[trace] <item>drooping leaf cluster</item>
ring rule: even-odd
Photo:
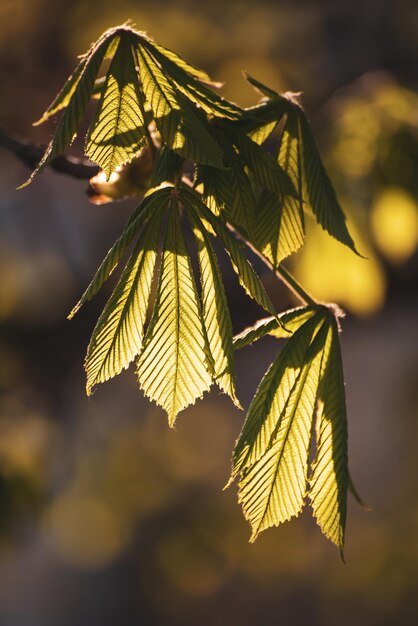
[[[252,541],[263,530],[298,515],[308,497],[316,519],[324,534],[343,550],[348,480],[347,459],[347,431],[344,382],[338,332],[338,324],[333,312],[325,307],[304,307],[284,314],[282,318],[285,328],[279,326],[277,320],[270,318],[247,330],[235,339],[235,347],[245,347],[269,333],[279,338],[292,333],[286,344],[263,378],[250,406],[241,434],[235,446],[231,480],[240,474],[239,499],[253,530]],[[313,446],[316,450],[314,461],[310,463]]]
[[[280,95],[247,75],[246,79],[264,96],[258,104],[245,110],[219,96],[208,75],[127,24],[107,31],[91,47],[38,123],[61,111],[61,117],[49,146],[28,182],[73,142],[90,100],[97,101],[85,142],[85,154],[100,166],[108,179],[148,149],[153,159],[153,171],[147,182],[148,189],[98,269],[70,317],[102,287],[124,256],[128,256],[116,285],[94,329],[86,355],[87,391],[116,375],[135,361],[139,385],[147,396],[166,410],[171,427],[178,413],[203,395],[215,383],[240,407],[236,389],[234,351],[269,334],[288,341],[263,378],[251,404],[233,455],[232,479],[239,474],[239,499],[253,530],[252,540],[264,529],[298,515],[307,498],[323,533],[343,549],[348,476],[345,398],[337,319],[332,308],[313,304],[278,316],[259,278],[245,255],[246,242],[279,274],[281,261],[304,245],[305,215],[309,211],[329,234],[356,252],[337,198],[321,160],[305,113],[293,94]],[[221,272],[212,239],[220,240],[246,293],[272,316],[235,337]],[[105,60],[107,69],[100,74]]]

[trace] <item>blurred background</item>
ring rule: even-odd
[[[132,18],[139,27],[226,83],[222,93],[243,105],[256,104],[257,96],[241,77],[242,68],[277,90],[304,91],[303,100],[360,251],[368,260],[357,258],[312,226],[306,247],[291,260],[292,270],[317,298],[339,302],[347,311],[342,340],[347,386],[351,471],[359,492],[373,511],[365,513],[350,498],[345,567],[335,548],[323,538],[307,510],[294,522],[264,533],[253,546],[233,488],[222,492],[229,475],[231,452],[244,416],[215,390],[179,417],[175,431],[169,430],[163,413],[141,396],[132,368],[87,399],[84,392],[83,357],[92,328],[110,292],[111,284],[70,322],[65,319],[134,206],[132,202],[93,206],[84,195],[86,184],[47,170],[27,189],[15,191],[29,173],[10,153],[0,149],[0,618],[1,626],[192,625],[234,624],[385,625],[418,623],[418,476],[416,459],[418,387],[417,317],[418,87],[418,3],[414,0],[324,1],[226,1],[101,0],[0,0],[0,126],[27,139],[47,143],[54,126],[32,128],[74,67],[77,58],[104,29]],[[238,389],[245,407],[281,344],[271,338],[237,354]],[[224,267],[235,332],[255,321],[261,312],[243,295],[226,263]],[[279,310],[294,304],[277,282],[254,260]],[[75,143],[74,154],[81,154],[81,142]]]

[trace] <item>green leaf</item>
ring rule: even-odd
[[[298,206],[298,201],[289,196],[280,196],[264,189],[259,198],[256,209],[257,218],[253,232],[252,241],[257,249],[272,265],[276,270],[280,262],[299,249],[304,244],[304,228]]]
[[[154,55],[158,57],[161,62],[165,62],[171,66],[176,66],[188,76],[198,80],[209,84],[212,83],[210,76],[203,70],[191,64],[171,50],[161,45],[144,33],[140,33],[141,38],[146,46]]]
[[[324,353],[323,370],[316,428],[317,434],[317,451],[309,483],[309,497],[315,518],[323,533],[338,547],[343,555],[346,514],[346,503],[349,478],[348,471],[347,444],[347,425],[344,380],[337,322],[334,318],[328,333],[326,346]]]
[[[181,199],[187,207],[195,210],[202,221],[206,229],[216,234],[222,242],[230,258],[234,270],[237,274],[241,285],[250,297],[256,301],[262,308],[276,316],[275,310],[263,287],[262,283],[242,251],[240,243],[235,238],[228,230],[220,218],[213,214],[207,206],[202,201],[200,197],[196,192],[183,185],[180,192]]]
[[[270,101],[263,101],[256,105],[244,110],[240,119],[234,122],[234,127],[250,137],[252,141],[260,145],[267,139],[278,125],[280,121],[286,113],[289,107],[289,103],[284,98],[280,100]]]
[[[232,478],[240,472],[239,497],[245,515],[252,527],[251,542],[262,531],[299,514],[303,506],[306,493],[309,451],[311,442],[312,424],[316,403],[323,351],[329,324],[320,313],[309,320],[294,334],[262,380],[250,407],[243,429],[234,452]]]
[[[233,401],[238,407],[242,408],[236,395],[234,353],[232,339],[232,325],[220,269],[217,258],[208,234],[201,221],[193,211],[189,211],[188,215],[191,222],[197,245],[202,287],[203,315],[209,346],[213,360],[215,380],[221,389],[230,396]]]
[[[231,196],[230,176],[227,170],[222,170],[204,165],[197,165],[195,169],[195,181],[194,186],[201,194],[204,201],[210,209],[215,215],[219,215],[223,212],[227,212],[226,206],[231,202],[230,196]]]
[[[99,164],[106,174],[107,180],[116,168],[129,162],[138,154],[146,142],[145,122],[143,112],[144,98],[140,91],[138,75],[135,66],[131,37],[121,37],[117,48],[109,67],[99,103],[90,127],[86,142],[86,154],[93,161]]]
[[[151,185],[156,186],[166,182],[174,180],[175,175],[180,171],[183,161],[182,157],[181,157],[166,146],[163,145],[158,154],[155,164]]]
[[[231,141],[222,128],[213,127],[212,132],[223,150],[226,169],[222,170],[200,166],[198,170],[198,181],[202,181],[204,189],[203,195],[206,197],[213,193],[213,203],[216,207],[216,213],[224,212],[227,221],[236,226],[249,238],[253,229],[256,201],[253,189],[244,167],[244,162],[237,153]]]
[[[278,93],[267,86],[250,75],[246,72],[243,72],[244,79],[253,86],[255,90],[263,96],[274,100],[278,97]]]
[[[159,234],[163,215],[162,207],[158,208],[153,214],[141,233],[134,250],[111,297],[105,307],[95,327],[88,349],[85,365],[87,376],[87,390],[88,396],[96,384],[103,382],[115,376],[128,367],[131,362],[140,352],[142,345],[144,328],[157,254]]]
[[[54,109],[65,101],[67,104],[53,137],[41,160],[29,178],[21,187],[28,185],[39,172],[53,159],[64,151],[72,142],[76,135],[78,127],[83,117],[94,87],[94,83],[111,40],[117,35],[117,29],[111,29],[104,34],[92,47],[85,59],[85,63],[79,71],[78,79],[73,81],[62,98],[58,97],[58,104],[54,105]]]
[[[165,409],[168,414],[169,425],[173,426],[178,413],[204,394],[212,383],[208,358],[208,349],[199,301],[191,265],[180,226],[178,203],[173,202],[165,243],[156,300],[152,317],[145,337],[144,346],[138,361],[138,374],[139,384],[147,396]]]
[[[62,88],[56,97],[43,114],[40,119],[33,123],[33,126],[38,126],[45,122],[62,109],[67,107],[76,89],[80,79],[80,77],[86,65],[88,59],[89,53],[83,56],[83,57],[74,71],[67,80]]]
[[[170,192],[170,188],[163,188],[159,189],[151,189],[131,215],[122,233],[108,252],[92,279],[90,283],[78,302],[69,314],[68,319],[72,319],[84,303],[92,299],[97,293],[115,269],[127,248],[143,224],[144,224],[152,210],[157,210],[160,205],[167,199]]]
[[[242,109],[233,103],[228,101],[212,91],[208,86],[218,87],[221,84],[212,82],[209,76],[205,73],[191,65],[178,56],[152,41],[148,39],[144,39],[144,44],[159,64],[175,85],[190,101],[194,103],[209,115],[223,117],[229,119],[239,119],[242,114]]]
[[[282,260],[300,248],[304,241],[304,229],[301,176],[298,166],[298,143],[291,140],[291,136],[288,128],[289,120],[287,120],[282,136],[277,160],[281,168],[279,170],[291,184],[292,190],[290,194],[288,184],[280,188],[281,180],[275,176],[272,180],[268,180],[270,164],[264,173],[264,177],[258,173],[258,181],[268,187],[259,196],[255,213],[257,217],[252,234],[252,241],[259,252],[276,268]],[[254,159],[261,164],[261,159],[254,153]],[[273,192],[276,184],[279,191]],[[257,149],[264,152],[261,148]]]
[[[319,224],[333,237],[358,254],[354,243],[348,230],[344,213],[339,203],[334,189],[320,157],[309,123],[303,111],[299,108],[298,112],[301,132],[303,163],[303,174],[307,200]]]
[[[222,151],[210,134],[198,116],[198,111],[194,111],[191,104],[184,95],[177,91],[169,76],[164,73],[151,54],[144,47],[139,47],[137,51],[142,88],[154,114],[156,123],[164,142],[173,150],[182,156],[198,162],[222,168],[223,166]]]
[[[320,310],[322,306],[303,306],[285,312],[275,317],[270,317],[261,319],[254,325],[245,329],[233,338],[234,350],[240,349],[252,344],[267,335],[271,335],[277,338],[288,338]]]
[[[233,129],[232,125],[228,125],[224,122],[223,127],[238,150],[241,158],[251,171],[256,181],[266,189],[278,193],[282,198],[286,195],[296,198],[297,193],[293,183],[286,172],[281,169],[281,168],[271,155],[263,148],[253,141],[243,133]]]

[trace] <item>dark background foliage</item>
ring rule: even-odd
[[[176,432],[168,429],[162,412],[142,399],[132,370],[99,389],[90,401],[84,394],[83,358],[87,341],[106,296],[105,292],[69,323],[65,318],[130,213],[132,202],[95,206],[87,202],[83,184],[46,170],[28,189],[14,191],[28,174],[13,156],[1,150],[0,243],[0,623],[5,626],[176,624],[321,624],[414,625],[418,608],[417,479],[415,445],[417,434],[416,257],[418,122],[417,114],[418,8],[413,0],[354,2],[177,2],[2,0],[0,7],[0,127],[46,143],[53,126],[31,128],[75,65],[75,59],[104,29],[132,17],[138,27],[227,83],[222,93],[242,104],[251,105],[258,99],[239,74],[242,68],[278,90],[304,91],[304,101],[329,169],[368,261],[362,261],[316,234],[294,261],[294,271],[318,297],[338,301],[349,310],[342,337],[347,383],[351,470],[360,492],[374,510],[366,514],[350,501],[346,568],[307,515],[262,535],[255,545],[248,545],[249,530],[236,503],[234,488],[221,492],[229,474],[230,454],[244,416],[225,397],[213,392],[179,418]],[[246,406],[278,345],[268,339],[238,355],[239,392]],[[240,290],[225,263],[226,278],[236,332],[254,320],[259,313]],[[258,264],[279,310],[293,303]]]

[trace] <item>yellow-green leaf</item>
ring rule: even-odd
[[[90,283],[78,302],[72,310],[68,317],[69,320],[75,315],[84,303],[92,299],[97,293],[115,269],[130,243],[138,232],[140,228],[147,220],[149,216],[170,193],[170,188],[161,188],[159,189],[151,189],[131,215],[122,233],[110,249],[94,275]]]
[[[287,520],[300,513],[305,499],[313,416],[315,410],[322,358],[328,325],[322,314],[318,313],[301,327],[288,342],[261,382],[249,410],[246,421],[234,452],[234,462],[232,475],[241,474],[239,485],[239,500],[242,504],[245,516],[252,526],[252,542],[261,531]]]
[[[71,144],[75,137],[93,90],[95,81],[110,42],[117,34],[117,29],[111,29],[105,33],[92,47],[74,80],[70,81],[70,85],[61,99],[61,103],[65,101],[65,109],[52,139],[39,163],[27,181],[21,187],[28,185],[38,173],[53,159],[60,154]],[[60,103],[60,96],[57,102],[53,107],[56,111]]]
[[[329,329],[322,368],[322,379],[316,427],[317,433],[317,450],[309,483],[309,497],[315,518],[323,533],[335,544],[343,551],[346,515],[346,504],[348,484],[347,435],[347,421],[343,369],[339,341],[337,322],[333,318],[333,323]]]
[[[138,47],[137,52],[139,68],[143,92],[153,111],[156,123],[164,142],[173,150],[186,158],[192,159],[199,163],[202,163],[223,168],[222,151],[208,131],[204,123],[198,118],[198,111],[194,111],[190,102],[185,96],[178,91],[169,76],[164,73],[152,55],[143,47]]]
[[[200,197],[195,191],[183,186],[180,192],[181,198],[185,205],[197,212],[205,227],[208,231],[216,234],[222,242],[230,258],[234,270],[237,274],[241,285],[251,298],[253,298],[259,305],[272,314],[276,315],[275,310],[258,276],[245,256],[240,244],[237,240],[230,232],[218,216],[214,215],[211,211],[202,201]]]
[[[143,334],[157,254],[159,233],[163,214],[162,207],[155,209],[150,221],[146,224],[142,232],[114,291],[96,325],[89,345],[85,365],[87,376],[87,393],[89,394],[94,386],[115,376],[128,366],[141,350],[143,338]]]
[[[268,334],[278,338],[289,338],[297,330],[309,319],[315,315],[321,308],[320,306],[305,306],[289,310],[275,317],[270,317],[258,320],[256,324],[245,329],[233,338],[234,348],[235,350],[243,348],[264,337]]]
[[[102,91],[100,100],[90,127],[86,142],[86,154],[93,161],[99,164],[105,172],[108,179],[113,171],[119,166],[131,161],[139,152],[146,141],[145,128],[145,122],[143,113],[144,99],[139,87],[139,79],[135,66],[133,47],[133,41],[127,36],[121,37],[116,51],[111,62]]]
[[[232,324],[219,265],[208,234],[201,221],[192,210],[189,214],[196,240],[201,277],[203,309],[203,314],[208,341],[213,361],[215,381],[224,392],[228,394],[236,405],[241,408],[236,392],[234,354],[232,339]]]
[[[181,230],[178,204],[173,202],[165,241],[159,281],[153,315],[146,334],[143,350],[138,360],[138,375],[139,383],[145,394],[166,410],[170,426],[174,425],[177,414],[200,397],[209,389],[212,381],[208,359],[208,350],[200,305],[189,257]]]

